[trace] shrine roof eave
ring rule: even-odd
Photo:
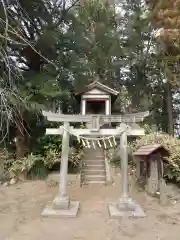
[[[140,156],[138,157],[143,156],[141,157],[149,156],[154,153],[158,151],[163,151],[165,155],[169,155],[169,152],[160,144],[147,144],[143,146],[142,146],[136,150],[133,154],[133,156],[138,156],[136,157]]]
[[[97,81],[94,81],[94,82],[88,85],[83,89],[80,91],[76,93],[75,94],[76,98],[77,97],[95,88],[97,88],[106,92],[107,93],[108,93],[113,96],[117,96],[116,97],[118,96],[119,92]]]

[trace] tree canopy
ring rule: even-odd
[[[0,51],[1,57],[0,64],[1,68],[0,77],[1,108],[0,115],[2,143],[6,142],[7,146],[15,149],[16,157],[23,157],[29,152],[33,151],[37,152],[37,142],[44,141],[41,138],[48,123],[44,120],[41,113],[41,109],[49,109],[66,113],[79,113],[79,106],[74,96],[77,89],[95,80],[99,81],[118,90],[120,94],[113,107],[114,113],[150,110],[151,113],[145,124],[155,125],[158,130],[174,135],[174,132],[178,130],[179,116],[179,54],[180,50],[179,41],[179,7],[180,1],[160,1],[124,0],[117,4],[107,1],[96,0],[82,1],[75,0],[69,1],[62,0],[50,1],[41,0],[17,1],[2,0],[0,4]]]

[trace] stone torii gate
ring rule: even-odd
[[[133,201],[128,195],[128,165],[127,142],[127,136],[139,136],[144,135],[144,130],[136,124],[144,120],[143,119],[149,115],[149,111],[145,112],[131,114],[117,115],[67,115],[43,111],[43,115],[47,118],[48,121],[58,122],[62,122],[65,124],[58,128],[54,128],[46,129],[46,134],[51,135],[62,135],[62,146],[61,163],[60,176],[59,191],[53,202],[44,209],[41,216],[53,216],[72,217],[76,217],[78,212],[79,206],[79,202],[71,201],[70,200],[67,189],[68,185],[67,177],[68,171],[69,140],[70,135],[83,136],[115,136],[120,135],[120,154],[121,162],[122,184],[122,195],[120,199],[114,203],[109,203],[108,206],[109,212],[111,217],[117,217],[126,215],[131,216],[142,217],[146,216],[140,206]],[[73,128],[69,123],[81,122],[85,122],[90,124],[88,129],[81,129]],[[100,124],[111,123],[113,122],[121,124],[114,129],[100,129]]]

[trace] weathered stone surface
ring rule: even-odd
[[[149,194],[154,195],[155,195],[158,190],[159,186],[158,168],[157,161],[150,161],[150,178],[149,176],[148,181],[146,189]]]
[[[67,194],[68,188],[68,165],[69,147],[69,137],[70,139],[69,132],[69,124],[70,123],[66,122],[64,124],[64,129],[62,143],[61,163],[60,170],[60,178],[59,193],[62,198],[68,196],[68,192]]]
[[[69,209],[70,200],[69,196],[63,198],[59,195],[57,195],[53,201],[53,208],[56,209],[62,209],[66,210],[64,209]]]
[[[4,182],[3,185],[3,187],[6,187],[10,184],[8,182]]]
[[[77,217],[79,209],[80,204],[78,203],[80,202],[71,201],[68,209],[55,209],[53,205],[51,204],[50,204],[46,207],[45,208],[42,213],[41,216],[44,217],[62,218],[72,218]]]
[[[15,184],[17,181],[17,179],[16,178],[12,178],[9,183],[11,185]]]
[[[129,198],[130,199],[128,199],[124,201],[124,199],[120,199],[118,203],[117,202],[108,204],[108,208],[109,214],[111,218],[128,217],[137,218],[146,217],[146,215],[140,206],[136,202]]]
[[[140,180],[141,175],[140,170],[140,161],[137,157],[136,164],[136,176],[137,180]]]
[[[63,132],[62,147],[61,162],[59,178],[59,192],[57,196],[55,198],[52,203],[47,206],[42,213],[42,216],[51,217],[76,217],[79,207],[79,202],[70,202],[70,199],[68,195],[68,165],[69,145],[69,134],[68,130],[69,128],[69,124],[70,123],[66,122],[64,123]]]
[[[126,128],[125,131],[121,134],[120,141],[120,149],[121,167],[122,187],[122,196],[117,202],[108,204],[108,208],[110,216],[110,217],[115,218],[127,216],[130,217],[144,217],[146,216],[144,212],[140,206],[134,201],[130,198],[128,197],[129,191],[129,183],[128,168],[128,160],[127,143],[127,139]],[[125,125],[124,128],[126,127]]]
[[[161,179],[160,182],[160,197],[159,195],[160,199],[160,204],[163,205],[168,205],[170,203],[170,199],[168,197],[168,191],[167,186],[164,179]]]

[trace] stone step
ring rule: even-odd
[[[84,168],[84,170],[90,170],[88,169],[95,170],[104,170],[105,169],[105,165],[103,164],[104,165],[100,164],[99,165],[97,164],[95,165],[86,165]]]
[[[106,181],[96,181],[90,180],[85,182],[88,184],[106,184]]]
[[[85,182],[86,182],[89,184],[104,184],[106,183],[106,179],[105,162],[105,157],[103,149],[99,148],[95,149],[84,149],[84,155],[85,165],[83,170]]]
[[[84,172],[85,176],[90,175],[100,175],[105,176],[106,173],[104,168],[102,171],[101,169],[96,170],[98,169],[94,170],[95,169],[91,170],[93,169],[89,170],[84,170]]]
[[[104,159],[105,155],[103,154],[97,154],[93,152],[91,153],[82,155],[84,156],[84,158],[90,157],[89,156],[98,158],[102,158],[103,157]]]
[[[93,158],[98,159],[103,159],[101,158],[105,159],[105,156],[101,155],[103,156],[97,156],[93,154],[88,154],[90,155],[86,155],[84,159],[90,158],[95,159]]]
[[[105,161],[105,158],[103,157],[100,158],[99,156],[99,158],[91,156],[87,157],[83,160],[88,161],[88,160],[101,161]]]
[[[92,172],[90,171],[99,172],[104,172],[105,171],[105,167],[101,168],[87,168],[89,169],[86,168],[83,170],[87,172],[88,171]]]
[[[97,154],[92,152],[91,154],[87,154],[85,155],[86,157],[91,156],[95,156],[93,157],[100,158],[105,157],[105,155],[103,154]]]
[[[91,181],[106,181],[106,176],[104,175],[85,175],[85,180],[89,181],[93,180]]]
[[[89,165],[105,165],[105,161],[103,160],[86,160],[86,163],[84,164]]]
[[[98,157],[105,157],[105,155],[104,154],[100,154],[95,152],[94,153],[92,149],[92,152],[87,154],[84,154],[85,157],[91,156]]]

